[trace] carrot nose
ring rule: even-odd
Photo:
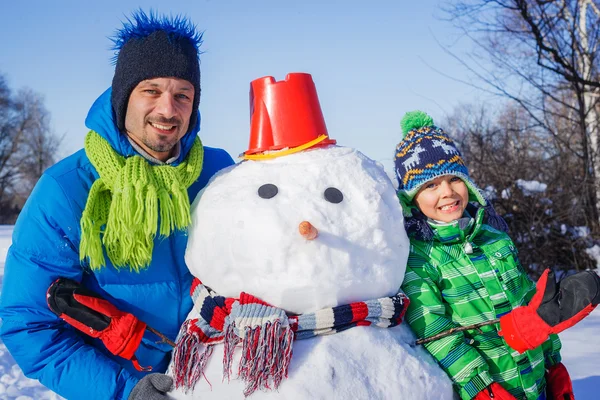
[[[318,235],[318,231],[311,223],[307,221],[304,221],[299,224],[299,233],[307,240],[311,240],[315,239]]]

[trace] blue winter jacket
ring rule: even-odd
[[[98,174],[82,149],[47,170],[40,179],[20,214],[14,229],[12,244],[7,255],[2,293],[0,301],[1,338],[26,376],[37,379],[47,387],[70,400],[84,399],[88,400],[127,399],[133,387],[144,374],[135,370],[130,361],[109,354],[100,341],[88,337],[66,324],[49,310],[46,301],[46,292],[51,283],[59,277],[74,279],[102,296],[124,311],[130,312],[149,325],[174,340],[192,305],[189,292],[192,277],[183,260],[188,237],[185,232],[177,232],[166,238],[155,240],[152,262],[147,269],[139,273],[115,269],[107,258],[107,266],[99,271],[93,271],[79,260],[80,220],[90,189]],[[117,152],[124,156],[130,156],[136,153],[125,136],[119,133],[113,121],[109,89],[92,105],[85,124],[106,139]],[[156,336],[147,331],[135,355],[142,366],[153,366],[153,372],[165,372],[170,358],[171,348],[165,344],[158,344]],[[203,167],[199,179],[188,189],[191,202],[213,175],[221,169],[233,164],[233,160],[224,150],[205,147]],[[182,138],[181,154],[176,164],[185,158],[199,130],[199,120],[194,130]]]

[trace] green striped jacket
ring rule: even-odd
[[[428,337],[457,326],[465,326],[494,319],[529,301],[535,292],[535,285],[528,277],[518,260],[516,248],[507,234],[482,223],[484,216],[484,208],[478,208],[475,218],[443,224],[430,224],[434,233],[434,239],[428,242],[411,238],[411,248],[406,272],[402,288],[411,300],[405,319],[419,338]],[[476,394],[494,381],[500,384],[518,399],[534,400],[541,396],[545,389],[545,368],[560,362],[561,342],[554,334],[541,346],[533,350],[520,354],[510,348],[498,334],[499,325],[483,326],[480,331],[472,330],[456,333],[424,345],[451,378],[460,397],[465,400],[473,398]]]

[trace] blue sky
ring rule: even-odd
[[[202,93],[200,108],[202,119],[201,138],[206,145],[225,148],[234,158],[248,147],[249,119],[248,94],[250,80],[269,75],[281,80],[290,72],[307,72],[313,75],[330,136],[341,145],[354,147],[391,168],[395,144],[400,140],[399,121],[404,113],[416,109],[424,110],[440,122],[460,102],[475,102],[479,95],[476,91],[439,73],[434,68],[459,79],[468,79],[466,70],[443,50],[443,46],[460,53],[459,32],[448,22],[441,20],[440,1],[374,0],[370,2],[351,0],[237,0],[155,1],[105,0],[101,2],[28,0],[4,2],[0,7],[3,18],[0,27],[0,72],[6,76],[12,89],[28,87],[43,95],[56,133],[65,135],[60,154],[65,156],[81,148],[87,129],[83,122],[93,101],[110,85],[114,69],[109,38],[129,14],[137,8],[187,16],[205,33],[201,59]]]

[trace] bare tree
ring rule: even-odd
[[[51,130],[49,122],[49,114],[44,105],[42,97],[29,89],[23,89],[18,94],[14,95],[8,86],[4,77],[0,75],[0,223],[14,223],[17,215],[35,184],[45,169],[54,163],[56,154],[61,140]]]
[[[22,118],[26,121],[23,125],[24,129],[23,136],[23,140],[18,152],[15,156],[19,166],[20,179],[23,185],[18,192],[26,198],[39,178],[46,169],[55,163],[55,157],[58,151],[62,139],[51,132],[50,123],[50,116],[44,105],[43,97],[29,89],[22,89],[17,96],[17,103],[21,112]]]
[[[19,146],[21,131],[18,126],[16,107],[10,90],[4,77],[0,75],[0,214],[4,214],[11,205],[11,194],[14,189],[14,185],[18,175],[18,167],[14,160],[14,156]]]
[[[579,169],[578,177],[585,214],[595,231],[600,231],[600,128],[598,124],[599,115],[600,83],[598,72],[600,31],[600,10],[593,0],[473,0],[469,1],[454,1],[446,10],[455,23],[476,45],[477,50],[466,59],[458,58],[473,72],[483,80],[485,89],[510,99],[529,115],[533,129],[548,134],[551,145],[576,157],[580,162],[571,165]]]
[[[585,216],[585,203],[581,201],[580,171],[572,166],[580,161],[577,157],[554,144],[551,136],[539,128],[535,121],[526,111],[512,103],[505,106],[493,107],[466,105],[459,106],[444,124],[456,139],[467,163],[472,177],[484,189],[498,211],[509,224],[511,236],[516,242],[520,252],[520,260],[532,276],[539,276],[545,268],[552,267],[556,270],[580,270],[593,267],[593,262],[584,250],[592,245],[592,238],[584,233],[587,220]]]

